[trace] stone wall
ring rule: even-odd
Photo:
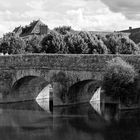
[[[31,76],[44,77],[47,82],[52,84],[56,90],[54,94],[58,97],[62,97],[65,103],[67,97],[67,93],[69,88],[80,81],[96,79],[100,80],[102,79],[102,75],[106,69],[106,64],[107,62],[115,57],[120,57],[131,64],[135,67],[138,72],[140,68],[140,55],[79,55],[75,54],[71,55],[51,54],[45,55],[47,54],[34,54],[30,55],[18,55],[0,56],[0,99],[4,97],[4,96],[8,94],[8,90],[13,86],[15,82],[26,76]],[[85,98],[84,93],[81,94],[81,90],[78,95],[78,96],[82,94],[81,99]],[[86,87],[83,91],[88,89],[88,87]],[[90,91],[90,96],[92,95]]]
[[[27,68],[28,69],[32,68],[37,69],[61,70],[74,71],[88,71],[101,72],[105,70],[105,66],[106,62],[110,60],[115,57],[120,57],[125,60],[132,64],[138,69],[139,69],[140,63],[140,55],[76,55],[67,55],[51,54],[47,55],[43,54],[35,54],[31,55],[14,55],[4,56],[0,56],[0,69],[5,69],[3,70],[9,69],[11,70]]]

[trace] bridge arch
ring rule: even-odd
[[[40,70],[30,69],[24,69],[20,70],[16,70],[14,73],[12,80],[12,86],[13,86],[15,82],[24,77],[29,76],[43,77],[43,75],[42,75]]]
[[[22,77],[13,83],[12,88],[11,86],[11,90],[8,95],[8,99],[10,97],[12,99],[21,101],[28,100],[32,100],[36,98],[43,88],[44,88],[50,83],[43,77],[31,75],[29,75],[27,76]]]
[[[14,82],[16,83],[13,83],[12,88],[12,89],[16,89],[20,87],[21,84],[22,86],[22,83],[28,82],[33,79],[38,77],[36,76],[31,76],[33,75],[29,76],[25,76],[21,78]]]
[[[92,79],[89,79],[85,80],[79,81],[74,84],[70,87],[67,95],[68,101],[68,103],[81,103],[85,102],[90,101],[90,100],[92,97],[97,88],[99,88],[101,84],[101,81],[100,80]]]
[[[53,86],[43,77],[36,76],[30,75],[29,76],[25,76],[21,78],[14,83],[12,87],[11,92],[9,95],[15,96],[17,100],[22,101],[27,101],[32,100],[36,101],[36,105],[37,104],[44,110],[50,113],[52,113],[53,108],[53,94],[54,93],[50,92],[50,88]]]

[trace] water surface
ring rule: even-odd
[[[0,105],[0,139],[5,140],[46,140],[140,140],[140,110],[122,111],[118,110],[116,104],[106,104],[103,109],[97,105],[90,105],[89,103],[85,104],[77,105],[66,107],[57,107],[53,108],[53,112],[51,107],[43,108],[35,101],[28,101],[24,102]]]

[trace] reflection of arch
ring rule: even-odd
[[[59,111],[57,108],[55,109],[54,110],[55,115],[64,116],[64,115],[68,115],[70,118],[67,119],[67,121],[61,120],[63,119],[56,118],[54,119],[54,123],[59,123],[59,130],[57,130],[59,137],[59,139],[63,139],[64,136],[69,133],[72,134],[72,138],[74,134],[74,138],[77,139],[85,139],[87,140],[98,139],[95,135],[100,133],[104,130],[106,123],[102,117],[97,113],[94,110],[90,105],[91,104],[84,104],[80,105],[76,105],[64,108],[59,108]],[[64,132],[62,131],[66,132],[62,134],[62,138],[59,131]],[[101,136],[99,139],[103,139]],[[73,117],[74,115],[76,117]],[[70,117],[71,115],[72,117]]]
[[[53,94],[52,85],[50,84],[48,85],[40,92],[36,98],[36,101],[41,108],[50,113],[51,112],[53,111]]]

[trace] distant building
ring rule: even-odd
[[[127,33],[128,34],[130,39],[134,41],[136,44],[140,43],[140,28],[135,28],[129,27],[129,29],[127,30],[122,30],[118,32]]]
[[[24,27],[18,26],[20,27],[16,27],[13,31],[17,37],[18,36],[21,37],[23,39],[29,39],[30,38],[34,35],[40,35],[38,36],[43,35],[48,33],[48,26],[43,23],[42,21],[38,20],[36,21],[31,22],[29,25],[28,25]]]
[[[122,30],[118,32],[129,33],[130,34],[140,32],[140,28],[135,28],[129,27],[130,28],[126,30]]]
[[[22,27],[20,26],[18,27],[17,27],[12,31],[17,35],[15,36],[20,36],[20,35],[22,32]]]

